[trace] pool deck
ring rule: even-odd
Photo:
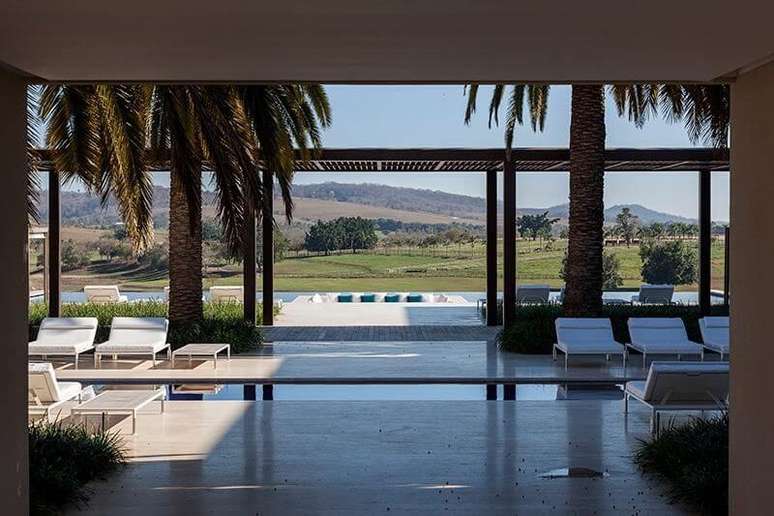
[[[154,367],[149,360],[103,360],[101,369],[94,369],[89,359],[83,359],[81,369],[75,370],[70,362],[56,362],[58,379],[92,384],[127,383],[139,384],[206,383],[231,384],[506,384],[621,383],[628,380],[643,379],[646,374],[637,356],[624,371],[620,357],[614,357],[608,362],[601,356],[570,358],[570,368],[565,372],[562,358],[554,362],[550,355],[525,355],[498,351],[495,343],[486,341],[415,342],[397,341],[393,342],[275,342],[264,345],[252,355],[233,356],[231,360],[219,359],[217,369],[211,360],[178,360],[173,369],[170,362],[161,359]]]
[[[688,514],[682,507],[669,504],[658,484],[640,474],[630,459],[638,438],[647,436],[648,411],[634,404],[629,417],[623,417],[621,401],[582,400],[574,401],[436,401],[320,402],[298,401],[245,402],[233,401],[171,401],[163,415],[153,406],[138,418],[137,435],[125,437],[130,463],[107,480],[90,483],[91,501],[73,514],[233,515],[474,514]],[[541,478],[542,473],[567,467],[586,468],[606,474],[604,478]],[[126,431],[130,423],[110,420],[114,430]]]
[[[295,301],[284,305],[280,314],[276,316],[275,325],[280,326],[302,327],[307,326],[451,326],[481,326],[482,320],[475,303],[331,303],[312,303]]]

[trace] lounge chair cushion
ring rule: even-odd
[[[367,293],[369,294],[362,294],[360,297],[361,302],[366,303],[371,303],[375,302],[376,298],[376,295],[372,293]]]
[[[57,381],[54,369],[52,363],[30,363],[28,366],[28,379],[29,403],[34,404],[38,402],[45,404],[60,402],[75,398],[81,391],[81,384],[77,382],[61,382]]]
[[[704,344],[707,348],[724,353],[730,352],[729,337],[729,317],[716,316],[714,317],[707,316],[699,320],[699,324]]]
[[[168,321],[163,318],[115,317],[112,322],[110,336],[107,342],[96,345],[96,351],[102,354],[116,353],[114,354],[131,353],[141,354],[159,352],[167,347],[167,337]]]
[[[716,405],[718,401],[725,401],[728,396],[728,384],[729,364],[721,362],[714,363],[700,362],[657,362],[651,364],[644,387],[634,386],[637,390],[632,390],[627,382],[626,390],[644,401],[650,401],[655,403],[680,405],[689,402],[703,402],[709,405]]]
[[[337,296],[337,301],[340,303],[352,303],[353,301],[353,294],[349,293],[342,293]]]
[[[412,302],[416,303],[417,302],[423,302],[424,298],[423,294],[412,293],[406,296],[406,302]]]
[[[701,346],[689,340],[683,322],[680,318],[629,318],[628,323],[631,340],[631,347],[639,351],[647,353],[674,354],[696,354],[701,353]]]
[[[624,353],[624,347],[614,339],[610,320],[605,318],[557,318],[555,322],[557,337],[557,347],[566,353],[593,354],[620,354]]]
[[[45,318],[42,322],[38,333],[37,340],[29,343],[29,353],[33,355],[55,355],[59,354],[74,355],[92,349],[98,325],[98,318]]]
[[[384,302],[391,303],[396,303],[400,301],[400,294],[394,293],[390,293],[392,294],[385,294],[384,298]]]

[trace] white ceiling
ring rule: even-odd
[[[417,83],[421,82],[514,81],[707,81],[732,76],[737,70],[763,62],[774,54],[774,2],[768,0],[385,0],[124,0],[0,0],[0,62],[44,80],[92,81],[285,81]]]

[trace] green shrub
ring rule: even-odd
[[[176,348],[191,342],[221,342],[230,343],[233,354],[253,349],[263,343],[263,335],[260,329],[245,322],[243,318],[243,304],[235,302],[204,302],[204,319],[198,323],[179,325],[171,325],[168,336],[169,342]],[[71,303],[63,304],[61,313],[63,317],[97,317],[99,324],[96,341],[103,342],[108,339],[112,317],[167,317],[167,304],[162,301],[147,300],[127,303]],[[29,314],[30,340],[34,340],[40,323],[47,315],[47,306],[43,303],[30,304]],[[261,324],[261,307],[260,302],[257,306],[257,324]],[[280,310],[275,307],[275,315]]]
[[[82,426],[66,426],[60,423],[50,423],[43,421],[30,425],[29,430],[30,498],[30,514],[58,514],[68,504],[79,506],[89,499],[84,484],[96,479],[102,479],[119,468],[126,461],[122,442],[117,434],[105,432],[90,433]]]
[[[644,280],[651,284],[666,284],[675,285],[690,284],[696,281],[698,273],[698,261],[696,249],[679,240],[673,241],[651,241],[643,242],[640,246],[640,254],[642,261],[641,273]]]
[[[710,419],[693,419],[688,423],[677,426],[671,425],[649,440],[641,442],[633,457],[634,461],[643,472],[653,475],[666,483],[668,495],[672,501],[687,504],[704,514],[721,515],[728,513],[728,451],[729,423],[728,414],[724,412],[722,416]]]
[[[502,350],[530,354],[548,354],[552,352],[552,346],[556,342],[555,325],[556,318],[562,316],[562,305],[555,303],[543,305],[522,305],[516,307],[515,324],[510,328],[502,330],[497,337],[498,344]],[[698,322],[701,314],[698,306],[692,305],[604,305],[600,317],[610,317],[615,339],[621,343],[630,342],[627,321],[629,317],[679,317],[683,319],[689,338],[697,342],[702,342]],[[728,315],[727,307],[715,306],[710,312],[714,315]]]

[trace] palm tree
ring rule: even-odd
[[[246,218],[253,215],[248,206],[263,207],[264,190],[258,171],[258,160],[275,173],[286,203],[286,214],[289,218],[293,210],[290,195],[295,145],[306,157],[308,146],[320,146],[320,128],[330,124],[330,109],[324,89],[318,85],[232,86],[99,85],[89,86],[45,86],[41,98],[41,116],[47,121],[47,143],[55,152],[55,166],[69,179],[77,176],[106,202],[109,195],[115,196],[129,235],[139,251],[152,241],[151,205],[153,189],[146,155],[168,155],[170,166],[170,291],[169,318],[176,322],[194,321],[202,318],[202,271],[201,206],[202,170],[205,162],[211,169],[225,242],[233,255],[241,251]]]
[[[169,317],[175,322],[194,321],[202,318],[202,297],[201,173],[204,162],[209,162],[215,187],[218,213],[223,229],[225,242],[233,256],[243,252],[243,239],[245,224],[253,214],[252,207],[261,215],[265,191],[258,170],[259,164],[271,171],[277,179],[285,202],[286,216],[290,219],[292,212],[291,187],[296,146],[305,157],[309,145],[320,147],[320,128],[330,124],[330,108],[324,89],[318,85],[272,85],[268,86],[155,86],[150,93],[150,134],[151,150],[168,152],[170,159],[170,212],[169,235],[171,253],[169,265],[170,286]]]
[[[598,313],[602,306],[602,261],[604,221],[604,169],[605,125],[604,121],[605,89],[602,84],[585,84],[572,86],[570,142],[570,215],[564,310],[569,315],[585,315]],[[704,139],[720,146],[726,144],[729,124],[729,88],[723,85],[640,85],[610,85],[619,116],[625,114],[638,126],[642,126],[651,114],[657,113],[661,104],[664,116],[673,121],[684,120],[689,136],[693,141]],[[515,124],[521,124],[525,100],[528,106],[534,131],[538,126],[542,131],[547,106],[548,86],[516,84],[512,86],[505,129],[505,140],[507,152],[512,148]],[[489,109],[489,125],[497,118],[505,87],[499,84],[494,89]],[[464,121],[468,124],[475,109],[478,85],[468,87],[469,96]],[[524,91],[532,92],[525,98]]]
[[[53,167],[62,174],[64,181],[80,180],[89,191],[100,196],[104,205],[113,195],[135,250],[143,250],[152,242],[153,234],[152,212],[152,182],[144,164],[145,138],[145,123],[138,86],[126,85],[46,85],[40,90],[38,114],[46,125],[45,142],[53,152]],[[36,140],[37,123],[28,123],[28,142]],[[27,101],[33,106],[37,99],[35,92]],[[34,173],[34,161],[30,160],[30,176]],[[32,189],[36,186],[30,179]]]

